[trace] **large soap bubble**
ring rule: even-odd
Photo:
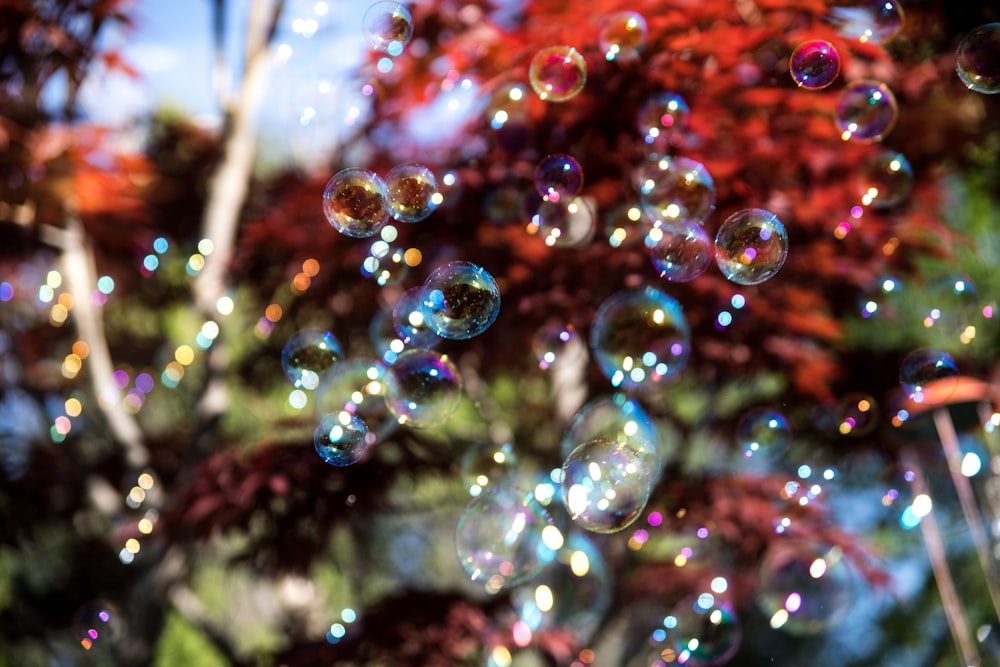
[[[772,278],[784,264],[788,250],[788,237],[784,226],[775,214],[763,209],[746,209],[736,212],[724,221],[717,231],[715,242],[716,263],[729,281],[744,285],[754,285]]]
[[[529,80],[533,88],[542,100],[554,102],[564,102],[574,97],[582,91],[587,77],[586,63],[582,55],[573,47],[564,45],[545,47],[538,51],[532,60],[529,69]]]
[[[317,328],[307,328],[298,331],[289,338],[282,350],[282,367],[286,376],[298,388],[314,390],[343,355],[343,351],[339,342],[331,332]]]
[[[435,269],[424,283],[422,297],[425,319],[435,333],[443,338],[456,339],[469,339],[485,331],[497,318],[500,308],[500,292],[494,277],[482,267],[467,261],[451,261]]]
[[[843,140],[850,140],[863,143],[870,143],[879,141],[889,133],[894,126],[898,116],[898,103],[890,88],[885,83],[871,80],[861,80],[849,84],[841,93],[835,108],[835,119]]]
[[[386,224],[390,216],[388,208],[388,192],[384,181],[376,174],[368,170],[357,168],[349,168],[341,171],[331,178],[324,189],[323,198],[323,211],[329,223],[339,232],[350,237],[360,238],[374,235]]]
[[[969,89],[979,93],[990,94],[1000,93],[1000,21],[980,26],[969,32],[962,40],[958,48],[956,68],[959,77]]]
[[[386,389],[385,398],[387,406],[401,424],[416,428],[427,428],[440,425],[447,421],[457,408],[461,397],[461,383],[458,370],[448,357],[432,350],[420,349],[411,349],[403,352],[386,373]]]

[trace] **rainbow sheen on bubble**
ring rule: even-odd
[[[853,574],[839,547],[811,541],[777,540],[767,552],[759,570],[757,603],[767,618],[771,628],[797,635],[811,635],[826,631],[844,619],[852,607],[856,594]]]
[[[732,605],[726,600],[711,592],[706,591],[682,600],[671,612],[666,624],[669,628],[667,635],[676,653],[678,664],[696,667],[711,667],[724,664],[732,658],[739,648],[742,640],[742,626]]]
[[[413,23],[411,14],[405,6],[391,0],[380,0],[369,7],[362,20],[363,31],[366,39],[373,50],[386,53],[391,56],[399,56],[411,39],[413,34]]]
[[[551,323],[544,326],[538,330],[532,340],[532,350],[540,368],[546,370],[553,366],[565,364],[575,361],[581,357],[585,350],[584,343],[574,327],[570,324]]]
[[[768,280],[778,273],[785,261],[788,251],[788,238],[784,225],[775,214],[763,209],[743,209],[732,214],[720,225],[715,238],[715,260],[724,276],[732,282],[743,285],[755,285]]]
[[[384,180],[388,195],[388,209],[391,216],[400,222],[413,223],[426,219],[437,207],[443,199],[438,189],[436,178],[429,168],[421,164],[408,163],[395,166],[386,175]]]
[[[403,352],[388,369],[385,378],[386,387],[385,398],[387,406],[400,424],[415,428],[430,428],[445,423],[457,409],[461,398],[461,380],[458,370],[448,357],[432,350],[412,349]]]
[[[450,339],[467,339],[479,335],[492,325],[500,311],[501,300],[498,286],[492,275],[482,267],[471,262],[456,260],[441,265],[429,275],[422,288],[422,300],[424,316],[429,326],[440,337]]]
[[[590,347],[602,371],[609,379],[614,387],[633,389],[657,385],[677,377],[686,367],[691,348],[690,330],[680,305],[676,300],[656,288],[645,287],[621,291],[608,298],[597,311],[591,331]]]
[[[356,415],[346,411],[324,415],[314,432],[314,448],[321,459],[328,464],[339,467],[348,466],[358,462],[365,454],[370,446],[375,440],[375,436],[369,432],[367,425]]]
[[[556,45],[540,49],[534,56],[529,67],[529,83],[541,99],[552,102],[564,102],[573,98],[581,92],[586,82],[587,74],[586,62],[583,57],[575,48],[565,45]]]
[[[537,165],[534,172],[534,181],[537,191],[545,198],[553,202],[557,202],[575,197],[581,189],[583,184],[583,174],[582,169],[578,161],[569,155],[559,153],[546,156]]]
[[[123,639],[125,632],[126,625],[119,609],[113,602],[101,599],[88,601],[79,607],[73,616],[72,627],[76,639],[84,651],[90,651],[106,653],[112,650],[115,645]]]
[[[377,233],[389,220],[388,201],[388,193],[385,183],[377,174],[368,170],[357,168],[348,168],[339,172],[328,181],[323,193],[323,211],[329,223],[338,231],[347,236],[357,238],[369,237]]]
[[[984,94],[1000,94],[1000,21],[979,26],[964,36],[957,50],[956,72],[961,80],[970,90]]]
[[[909,353],[904,359],[900,367],[900,383],[906,396],[914,402],[932,405],[943,403],[949,399],[957,387],[959,376],[958,367],[951,355],[941,350],[933,348],[920,348]]]
[[[315,391],[315,413],[318,420],[331,413],[348,412],[360,418],[377,441],[385,437],[397,427],[397,420],[389,411],[385,401],[386,382],[385,377],[387,370],[383,363],[373,358],[348,358],[339,362],[334,366]]]
[[[584,529],[599,533],[611,533],[621,531],[633,523],[644,509],[659,473],[656,454],[651,443],[639,447],[605,438],[597,438],[580,444],[572,451],[563,464],[562,500],[571,520]]]
[[[620,11],[607,15],[601,19],[598,38],[599,46],[607,61],[631,62],[639,59],[647,44],[648,36],[648,27],[645,18],[636,11]]]
[[[582,247],[592,240],[596,227],[596,215],[592,205],[585,198],[577,197],[570,200],[562,199],[558,201],[547,199],[542,201],[526,227],[526,231],[531,235],[540,237],[547,247]]]
[[[462,455],[460,473],[464,486],[473,497],[478,496],[486,489],[491,489],[508,485],[514,481],[518,471],[518,456],[511,442],[497,443],[488,440],[471,444]]]
[[[687,102],[680,94],[669,91],[662,91],[651,95],[641,106],[636,118],[637,128],[644,142],[656,150],[660,150],[674,143],[674,139],[686,131],[691,111]]]
[[[326,375],[343,356],[343,351],[339,342],[331,332],[317,328],[307,328],[298,331],[291,336],[283,347],[281,358],[282,368],[287,378],[292,381],[295,387],[310,390],[316,389]]]
[[[834,82],[840,71],[840,57],[838,51],[830,42],[823,40],[811,40],[799,44],[792,53],[789,60],[789,66],[791,77],[799,87],[811,90],[817,90],[825,88]]]
[[[863,205],[879,208],[889,208],[897,205],[905,200],[912,189],[914,178],[913,170],[909,162],[903,154],[897,151],[886,149],[880,149],[862,162],[857,179],[857,189],[861,196]]]
[[[665,156],[650,160],[640,167],[637,177],[641,206],[653,222],[683,219],[704,221],[715,208],[716,192],[714,181],[703,164],[687,157]]]
[[[896,0],[837,0],[830,9],[829,21],[834,25],[839,34],[850,39],[855,39],[862,43],[883,43],[895,37],[902,29],[904,22],[904,13],[901,3]]]
[[[737,443],[740,447],[745,459],[773,461],[781,457],[787,450],[791,440],[791,433],[787,420],[783,414],[770,408],[756,408],[743,413],[737,425]]]
[[[682,218],[663,222],[651,229],[646,238],[654,268],[661,278],[674,282],[688,282],[703,274],[714,259],[714,249],[713,242],[704,227],[697,221]]]
[[[889,87],[884,83],[872,80],[862,80],[850,83],[840,94],[835,109],[835,120],[843,139],[863,143],[870,143],[879,141],[887,135],[895,125],[898,115],[898,102]]]
[[[432,348],[438,345],[442,340],[431,327],[425,318],[423,303],[423,287],[414,287],[407,290],[400,296],[393,309],[393,324],[396,332],[405,345],[418,348]]]

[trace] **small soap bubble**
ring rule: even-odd
[[[389,0],[382,0],[371,5],[364,15],[362,23],[365,37],[372,49],[394,56],[400,55],[413,36],[413,26],[412,17],[408,9],[402,4]]]
[[[667,634],[676,652],[678,664],[699,667],[711,667],[728,662],[738,650],[742,640],[742,630],[740,622],[731,604],[713,593],[705,592],[682,600],[669,615],[673,620],[668,622],[671,626]]]
[[[385,377],[387,369],[381,362],[370,358],[348,358],[337,363],[322,382],[315,392],[315,413],[318,420],[331,413],[348,412],[357,416],[366,424],[369,434],[380,440],[393,431],[397,424],[395,417],[389,411],[385,402]]]
[[[531,62],[529,69],[529,80],[532,87],[541,99],[554,102],[564,102],[574,97],[582,91],[587,77],[586,63],[582,55],[573,47],[564,45],[544,47],[536,53]]]
[[[840,70],[840,57],[838,52],[832,44],[824,40],[811,40],[798,45],[789,59],[789,67],[792,78],[798,86],[812,90],[823,89],[830,85],[836,78]]]
[[[637,60],[646,47],[648,36],[648,29],[646,21],[642,15],[633,11],[622,11],[607,15],[601,20],[599,32],[599,44],[606,60],[631,62]]]
[[[461,398],[461,383],[458,370],[448,357],[431,350],[411,349],[403,352],[388,370],[385,377],[386,390],[385,395],[386,404],[399,423],[414,428],[428,428],[444,424],[457,409]]]
[[[375,439],[364,422],[357,415],[344,411],[324,415],[314,432],[314,447],[321,459],[331,465],[340,467],[352,465],[361,459]]]
[[[714,256],[713,243],[704,227],[698,221],[686,219],[677,219],[663,222],[651,230],[646,239],[646,244],[649,248],[654,268],[660,277],[673,282],[688,282],[703,274],[711,263]]]
[[[545,543],[546,531],[556,530],[546,510],[528,493],[510,486],[505,486],[487,490],[470,503],[460,517],[456,531],[456,551],[461,565],[472,581],[482,582],[491,594],[523,582],[538,574],[555,556],[556,551]]]
[[[863,204],[881,208],[889,208],[902,202],[908,195],[913,185],[914,175],[911,165],[903,154],[893,150],[880,149],[862,163],[858,174],[857,187]]]
[[[423,287],[414,287],[405,291],[400,297],[393,310],[393,321],[395,329],[403,343],[409,346],[419,348],[432,348],[439,344],[441,339],[428,324],[424,315],[422,299]]]
[[[853,437],[862,437],[872,432],[878,424],[879,412],[875,398],[868,394],[852,393],[843,397],[837,402],[836,413],[836,426],[838,434]]]
[[[653,223],[639,205],[622,204],[616,207],[607,213],[604,217],[604,237],[612,248],[629,247],[643,242],[649,232],[653,227]]]
[[[980,26],[969,32],[962,40],[958,48],[956,69],[959,77],[969,89],[979,93],[990,94],[1000,93],[1000,21]]]
[[[760,568],[757,603],[769,620],[770,627],[797,635],[813,635],[827,630],[843,620],[851,608],[856,595],[852,570],[844,560],[842,550],[838,547],[807,541],[776,540],[765,556]]]
[[[704,221],[715,208],[716,191],[713,179],[703,164],[690,158],[665,156],[649,161],[640,168],[637,177],[642,208],[654,222],[681,219]]]
[[[343,355],[342,347],[331,332],[316,328],[306,328],[297,332],[290,337],[283,348],[281,360],[284,373],[295,387],[311,390],[316,389],[324,377]]]
[[[532,349],[540,368],[544,370],[556,365],[572,362],[580,358],[585,348],[580,336],[571,324],[552,323],[544,326],[537,331],[532,341]]]
[[[644,508],[657,478],[658,471],[655,452],[650,444],[638,448],[606,438],[597,438],[581,444],[572,451],[563,464],[562,500],[571,519],[579,526],[592,532],[611,533],[620,531],[632,524],[639,516]]]
[[[736,212],[724,221],[717,232],[715,240],[715,259],[720,269],[727,279],[738,284],[747,285],[760,284],[776,275],[785,262],[788,250],[788,237],[784,226],[774,213],[761,209],[745,209]]]
[[[935,405],[947,401],[956,389],[959,377],[958,368],[952,356],[942,350],[931,348],[920,348],[908,354],[904,359],[900,368],[900,382],[907,397],[914,402]]]
[[[469,446],[462,456],[460,471],[464,485],[471,495],[478,496],[487,488],[491,489],[503,486],[512,481],[517,474],[518,464],[518,457],[512,444],[508,442],[499,444],[489,441],[483,441]]]
[[[423,285],[422,292],[423,311],[427,322],[439,337],[451,339],[467,339],[479,335],[493,324],[499,314],[501,301],[498,286],[492,275],[483,268],[470,262],[457,260],[443,264],[432,272]]]
[[[835,118],[843,140],[850,140],[863,143],[870,143],[879,141],[892,130],[898,116],[898,103],[893,93],[885,83],[872,80],[861,80],[849,84],[840,94],[835,110]]]
[[[564,461],[580,443],[600,438],[612,440],[620,444],[627,444],[634,449],[643,450],[652,445],[657,452],[659,466],[673,453],[673,445],[659,434],[656,425],[646,411],[637,401],[629,399],[620,393],[613,396],[600,397],[590,401],[580,408],[574,416],[561,442],[561,453]]]
[[[633,389],[657,385],[677,377],[686,367],[690,351],[690,330],[680,305],[676,300],[656,288],[647,287],[618,292],[607,299],[598,309],[591,332],[590,346],[601,369],[615,387]]]
[[[767,408],[757,408],[748,411],[741,416],[737,426],[737,441],[743,452],[743,458],[767,461],[774,461],[784,454],[790,444],[791,434],[788,423],[784,415],[777,411]]]
[[[551,201],[558,202],[563,199],[571,199],[577,195],[582,187],[583,181],[583,174],[581,166],[576,159],[569,155],[563,154],[552,154],[542,159],[538,164],[534,172],[534,181],[539,194]]]
[[[368,237],[377,233],[389,220],[388,193],[385,183],[377,174],[368,170],[356,168],[349,168],[341,171],[328,181],[323,194],[323,211],[329,223],[342,234],[356,238]]]
[[[675,92],[663,91],[651,95],[641,106],[636,119],[638,130],[645,143],[659,151],[673,143],[673,139],[686,131],[690,114],[690,107],[682,96]]]
[[[836,6],[831,7],[829,19],[841,35],[850,39],[855,39],[863,43],[880,43],[890,40],[901,31],[904,21],[904,14],[901,4],[896,0],[837,0]]]
[[[387,173],[384,179],[388,194],[388,209],[393,218],[401,222],[412,223],[426,219],[435,209],[442,200],[434,173],[427,167],[420,164],[402,164],[394,167]]]
[[[93,600],[81,606],[74,615],[72,626],[77,639],[84,651],[98,651],[107,652],[112,650],[115,644],[123,638],[125,627],[125,623],[117,606],[112,602],[105,600]]]
[[[539,236],[548,247],[580,247],[592,241],[596,225],[596,215],[593,208],[587,200],[579,196],[570,200],[565,199],[558,201],[547,199],[542,201],[526,227],[529,234]]]

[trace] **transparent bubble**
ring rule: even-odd
[[[690,351],[690,331],[679,302],[656,288],[646,287],[618,292],[606,300],[597,311],[590,336],[590,346],[600,367],[613,386],[632,389],[657,385],[677,377],[686,367]]]
[[[385,402],[385,377],[387,370],[384,364],[372,358],[348,358],[337,363],[315,391],[315,413],[318,419],[322,419],[324,415],[346,411],[360,418],[377,441],[382,439],[394,430],[397,424],[395,417],[389,411]]]
[[[380,230],[389,219],[388,202],[388,193],[384,182],[376,173],[367,170],[356,168],[349,168],[341,171],[328,181],[323,194],[323,211],[329,223],[343,235],[358,238],[372,236]]]
[[[574,157],[564,154],[552,154],[542,159],[538,164],[534,172],[534,180],[536,188],[541,195],[552,202],[558,202],[563,199],[570,199],[576,196],[582,187],[583,181],[583,174],[581,166]]]
[[[914,174],[909,162],[903,154],[896,151],[883,149],[878,151],[863,162],[859,171],[857,188],[865,206],[871,205],[877,208],[887,208],[897,205],[908,196],[913,184]]]
[[[901,4],[896,0],[837,0],[836,6],[830,8],[829,20],[841,35],[850,39],[856,39],[863,43],[882,43],[894,37],[901,31],[904,21],[904,14]]]
[[[540,368],[544,370],[558,364],[565,364],[579,359],[584,351],[584,345],[575,328],[570,324],[563,324],[553,323],[544,326],[537,331],[532,341],[532,349]]]
[[[958,48],[956,69],[959,77],[969,89],[979,93],[990,94],[1000,93],[1000,23],[990,23],[978,27],[968,33],[962,40]]]
[[[870,394],[851,393],[838,400],[836,410],[837,432],[842,435],[854,437],[862,437],[872,432],[878,424],[879,413],[878,406],[874,398]]]
[[[442,200],[434,173],[427,167],[420,164],[402,164],[394,167],[387,173],[384,179],[388,194],[388,209],[392,217],[400,222],[413,223],[426,219],[435,209]]]
[[[393,312],[393,323],[396,331],[403,343],[409,346],[419,348],[432,348],[439,344],[441,339],[430,326],[425,318],[422,299],[423,293],[423,287],[414,287],[405,291],[400,297],[395,305]]]
[[[900,368],[900,382],[907,397],[915,402],[930,405],[940,404],[948,400],[957,387],[959,375],[958,368],[952,356],[942,350],[931,348],[920,348],[908,354],[904,359]]]
[[[780,412],[767,408],[756,408],[748,411],[741,416],[737,426],[737,441],[743,452],[744,458],[774,461],[784,454],[790,444],[791,434],[787,420]]]
[[[369,432],[367,425],[358,416],[346,411],[327,414],[323,417],[314,432],[314,447],[321,459],[331,465],[341,467],[351,465],[359,461],[367,451],[369,446],[375,441],[375,436]]]
[[[512,487],[500,487],[487,490],[469,504],[460,517],[456,532],[456,549],[460,563],[472,581],[482,582],[491,593],[519,584],[538,574],[555,556],[556,551],[550,544],[563,538],[545,509],[528,493]]]
[[[642,406],[637,402],[620,393],[613,396],[600,397],[590,401],[580,408],[574,416],[561,442],[561,454],[564,461],[580,443],[600,438],[611,440],[621,444],[627,444],[634,449],[641,450],[652,446],[657,452],[658,461],[660,465],[673,454],[673,444],[659,434],[655,423]]]
[[[543,200],[529,222],[526,228],[529,234],[540,236],[548,247],[580,247],[591,241],[595,231],[596,215],[592,206],[583,198],[577,197],[571,200]]]
[[[638,179],[641,206],[654,222],[681,219],[704,221],[715,208],[716,192],[713,179],[703,164],[689,158],[665,156],[648,162],[639,168]]]
[[[674,137],[686,131],[690,113],[690,108],[682,96],[673,92],[665,91],[653,94],[642,105],[637,115],[637,124],[638,130],[645,143],[658,150],[662,149],[671,144]]]
[[[667,634],[676,653],[677,664],[707,667],[724,664],[737,652],[742,639],[742,628],[734,609],[729,602],[710,592],[704,592],[681,601],[666,620],[666,624],[669,628]]]
[[[573,47],[564,45],[544,47],[536,53],[531,62],[529,70],[529,80],[532,87],[542,100],[557,102],[564,102],[574,97],[582,91],[587,78],[586,63],[582,55]]]
[[[483,268],[470,262],[456,260],[443,264],[432,272],[423,285],[422,298],[424,314],[428,324],[439,337],[451,339],[467,339],[479,335],[493,324],[499,313],[501,300],[498,287],[492,275]]]
[[[703,274],[712,261],[714,254],[713,243],[704,227],[697,220],[680,219],[662,222],[650,231],[645,241],[649,247],[654,268],[661,277],[673,282],[687,282]]]
[[[648,29],[646,21],[642,15],[633,11],[622,11],[607,15],[601,21],[599,31],[599,44],[606,60],[631,62],[637,60],[646,47],[648,36]]]
[[[393,225],[386,225],[380,230],[378,239],[372,242],[368,254],[362,262],[361,273],[365,278],[372,278],[379,286],[394,285],[403,282],[408,276],[410,267],[407,262],[407,249],[396,241],[398,237],[398,229]]]
[[[461,397],[461,383],[458,370],[448,357],[431,350],[411,349],[403,352],[388,370],[385,377],[386,389],[385,398],[387,406],[401,424],[416,428],[427,428],[440,425],[447,421],[457,408]]]
[[[317,388],[325,376],[343,356],[343,351],[339,342],[331,332],[316,328],[307,328],[298,331],[289,338],[282,350],[282,368],[287,378],[292,381],[295,387],[312,390]]]
[[[653,226],[652,222],[639,205],[624,205],[615,207],[604,216],[604,237],[612,248],[627,247],[633,246],[644,241]]]
[[[839,623],[849,612],[856,594],[852,571],[843,559],[843,553],[839,547],[808,541],[777,540],[768,551],[760,568],[757,602],[759,606],[768,617],[770,626],[797,635],[818,634]]]
[[[463,482],[470,495],[478,497],[485,489],[505,486],[514,480],[518,467],[518,457],[512,444],[508,442],[499,444],[489,441],[482,441],[469,446],[463,454],[460,469]]]
[[[72,626],[77,640],[85,651],[110,651],[114,645],[123,638],[125,630],[125,622],[117,606],[112,602],[105,600],[92,600],[81,606],[74,615]]]
[[[413,36],[413,28],[412,17],[409,11],[404,5],[388,0],[382,0],[371,5],[364,15],[362,24],[365,37],[372,49],[394,56],[400,55]]]
[[[898,118],[898,103],[893,93],[885,83],[871,80],[861,80],[850,84],[841,92],[835,110],[835,118],[843,140],[851,140],[863,143],[877,142],[890,132]]]
[[[789,61],[790,74],[797,85],[801,87],[813,90],[823,89],[831,84],[836,78],[840,70],[840,57],[838,52],[832,44],[824,40],[810,40],[799,45],[793,52]]]
[[[570,517],[578,526],[593,532],[611,533],[620,531],[632,524],[644,509],[658,475],[657,457],[651,445],[638,448],[606,438],[597,438],[581,444],[572,451],[563,464],[562,500]]]
[[[716,262],[725,277],[735,283],[745,285],[760,284],[776,275],[784,263],[788,252],[788,237],[784,226],[774,213],[761,209],[745,209],[736,212],[727,218],[718,229],[715,240],[715,254]]]

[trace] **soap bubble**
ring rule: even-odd
[[[882,43],[897,35],[902,29],[904,18],[902,6],[897,0],[838,0],[835,6],[831,8],[829,19],[841,35],[850,39],[856,39],[863,43]]]
[[[604,236],[612,248],[626,247],[634,245],[644,241],[653,226],[652,222],[640,206],[624,204],[616,207],[607,213],[604,217]]]
[[[579,335],[571,324],[548,324],[538,330],[532,340],[532,349],[538,361],[539,367],[544,370],[558,364],[565,364],[579,359],[584,351],[584,346]]]
[[[718,229],[715,240],[715,258],[720,269],[729,281],[744,285],[758,284],[772,278],[784,264],[788,250],[788,237],[784,226],[774,213],[762,209],[745,209],[736,212],[727,218]]]
[[[580,408],[574,416],[561,442],[561,454],[564,461],[580,443],[600,438],[612,440],[620,444],[626,444],[637,450],[645,449],[651,446],[656,450],[658,463],[661,467],[667,458],[673,454],[672,444],[658,433],[656,425],[642,406],[636,401],[629,399],[622,393],[611,396],[600,397],[590,401]]]
[[[331,178],[324,189],[323,198],[323,211],[329,223],[343,235],[358,238],[372,236],[380,230],[389,219],[388,202],[388,194],[384,181],[376,174],[368,170],[356,168],[349,168],[341,171]]]
[[[315,391],[315,414],[319,420],[327,414],[345,411],[358,416],[367,426],[369,434],[380,440],[393,431],[397,424],[396,419],[389,411],[385,401],[385,377],[387,370],[382,362],[369,358],[348,358],[337,363]]]
[[[581,444],[570,453],[563,465],[562,499],[571,519],[578,525],[593,532],[610,533],[621,531],[636,520],[644,508],[657,478],[658,470],[655,451],[650,443],[638,448],[606,438],[597,438]]]
[[[914,176],[909,162],[903,154],[893,150],[882,149],[863,161],[859,172],[857,186],[864,205],[871,205],[877,208],[887,208],[897,205],[907,197],[912,187]]]
[[[493,593],[523,582],[538,574],[555,556],[556,549],[549,545],[563,539],[545,509],[528,493],[512,487],[500,487],[487,490],[469,504],[460,517],[456,532],[456,549],[460,563],[472,581],[483,582],[488,592]]]
[[[687,282],[703,274],[712,261],[714,254],[713,243],[705,229],[697,220],[679,219],[664,222],[658,225],[649,232],[645,243],[649,246],[654,268],[661,277],[674,282]]]
[[[410,223],[421,221],[428,217],[442,200],[434,173],[427,167],[420,164],[402,164],[394,167],[387,173],[384,180],[388,195],[388,209],[393,218],[401,222]]]
[[[439,344],[441,339],[430,326],[425,317],[423,307],[423,287],[414,287],[405,291],[398,300],[393,310],[393,322],[395,330],[404,344],[418,348],[432,348]]]
[[[424,313],[427,322],[439,337],[451,339],[467,339],[479,335],[493,324],[499,313],[501,300],[498,287],[492,275],[483,268],[470,262],[456,260],[445,263],[433,271],[423,285],[422,298]]]
[[[283,370],[287,378],[292,381],[295,387],[310,390],[316,389],[324,377],[343,355],[342,347],[331,332],[316,328],[307,328],[298,331],[289,338],[282,350],[281,362]]]
[[[835,110],[835,118],[843,140],[851,140],[864,143],[878,142],[890,132],[896,121],[898,114],[898,103],[893,93],[885,83],[871,80],[861,80],[849,84],[840,94]]]
[[[385,364],[393,364],[400,353],[405,349],[405,345],[396,331],[393,319],[393,308],[387,304],[381,307],[373,316],[369,324],[369,337],[374,351]]]
[[[114,645],[122,639],[125,631],[125,623],[117,606],[112,602],[105,600],[92,600],[81,606],[74,615],[72,626],[77,639],[85,651],[110,651]]]
[[[599,44],[607,61],[636,61],[646,46],[648,35],[647,23],[642,15],[633,11],[621,11],[605,16],[601,21],[599,32]]]
[[[542,159],[538,164],[534,172],[534,181],[539,194],[551,201],[558,202],[564,198],[573,198],[579,193],[583,183],[583,174],[581,166],[574,157],[564,154],[552,154]]]
[[[493,489],[511,482],[517,473],[518,457],[511,443],[507,442],[499,444],[489,441],[482,441],[469,446],[462,456],[460,468],[462,480],[466,488],[472,496],[479,496],[486,488]]]
[[[1000,23],[995,22],[980,26],[969,32],[962,40],[958,48],[956,69],[959,77],[969,89],[979,93],[990,94],[1000,93]]]
[[[690,114],[690,108],[682,96],[673,92],[665,91],[653,94],[644,102],[637,115],[637,122],[638,130],[645,143],[657,149],[664,148],[672,143],[672,138],[686,130]]]
[[[618,292],[606,300],[597,311],[590,337],[590,346],[602,371],[611,381],[612,386],[632,389],[657,385],[677,377],[686,366],[690,352],[690,331],[679,302],[656,288],[646,287]]]
[[[943,342],[953,343],[956,339],[964,345],[971,344],[976,338],[976,318],[983,315],[983,305],[974,282],[967,275],[951,274],[934,280],[919,292],[917,313],[922,317],[921,325],[931,333],[936,333]]]
[[[385,397],[387,406],[401,424],[416,428],[427,428],[440,425],[447,421],[457,408],[461,397],[461,383],[458,370],[448,357],[431,350],[411,349],[403,352],[388,370],[385,377],[386,387]]]
[[[824,40],[811,40],[798,45],[789,59],[789,67],[792,78],[798,86],[813,90],[823,89],[831,84],[836,78],[840,70],[840,57],[838,52],[832,44]]]
[[[776,460],[787,450],[791,437],[790,429],[786,419],[780,412],[767,408],[757,408],[748,411],[741,416],[737,426],[737,441],[743,451],[744,458],[771,461]]]
[[[818,634],[837,624],[847,615],[855,598],[853,575],[839,547],[808,541],[777,540],[768,551],[760,568],[757,602],[769,619],[770,627],[798,635]]]
[[[354,464],[362,458],[371,444],[375,441],[375,436],[369,432],[367,425],[357,416],[346,411],[324,415],[314,432],[314,447],[321,459],[331,465],[341,467]]]
[[[529,222],[526,228],[529,234],[540,236],[548,247],[579,247],[591,241],[595,230],[595,213],[592,206],[583,198],[577,197],[571,200],[543,200]]]
[[[902,387],[908,398],[915,402],[931,405],[943,403],[952,395],[958,383],[959,373],[954,359],[946,352],[932,348],[920,348],[909,353],[904,359],[900,368],[900,380]]]
[[[536,53],[531,62],[529,70],[529,80],[533,88],[542,100],[557,102],[564,102],[576,96],[584,87],[586,80],[586,63],[582,55],[573,47],[564,45],[544,47]]]
[[[702,221],[715,209],[716,193],[713,179],[704,165],[690,158],[665,156],[648,162],[639,169],[638,180],[641,206],[654,221],[664,221],[684,218]]]
[[[365,37],[372,49],[393,56],[399,56],[412,37],[413,31],[412,17],[408,9],[402,4],[389,0],[382,0],[371,5],[364,15],[362,24]]]
[[[667,633],[675,650],[678,664],[696,667],[709,667],[723,664],[733,657],[740,645],[742,638],[741,625],[731,604],[710,592],[704,592],[681,601],[666,619],[666,624],[669,628]]]
[[[854,437],[861,437],[872,432],[878,424],[879,411],[875,398],[868,394],[851,393],[838,400],[836,410],[837,430],[839,434]]]

